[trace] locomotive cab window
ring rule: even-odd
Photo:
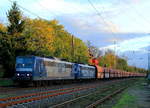
[[[33,64],[33,59],[31,58],[27,58],[23,57],[25,58],[17,58],[16,63],[16,67],[19,68],[32,68]]]

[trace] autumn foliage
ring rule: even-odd
[[[52,20],[34,19],[23,17],[21,12],[17,6],[16,2],[14,2],[11,8],[7,13],[7,16],[9,24],[6,26],[2,24],[0,24],[0,59],[1,63],[6,70],[5,76],[8,77],[13,76],[15,65],[15,60],[16,56],[27,55],[43,56],[46,57],[52,56],[65,59],[65,60],[73,62],[78,62],[87,63],[89,58],[88,53],[88,48],[84,42],[78,38],[74,36],[65,30],[63,25],[59,24],[60,23],[56,20]]]

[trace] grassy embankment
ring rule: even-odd
[[[146,81],[146,79],[142,79],[144,78],[140,79],[139,80],[135,85],[134,85],[128,89],[123,92],[120,99],[118,101],[112,108],[138,108],[138,98],[140,98],[136,95],[134,95],[136,94],[130,91],[135,91],[136,93],[137,90],[140,91],[138,90],[142,91],[144,87],[143,87],[142,83],[145,83]]]
[[[145,78],[138,78],[136,82],[133,84],[131,85],[133,86],[128,86],[130,87],[121,93],[113,97],[113,98],[98,106],[97,108],[143,108],[138,106],[141,106],[141,102],[140,104],[139,101],[141,97],[142,94],[140,94],[144,91],[145,85],[147,81]]]
[[[13,85],[13,81],[10,79],[0,79],[0,86],[6,86]]]
[[[113,108],[137,108],[136,103],[136,97],[132,95],[127,92],[125,92],[122,96],[120,100],[118,102]]]
[[[1,64],[0,66],[0,86],[8,86],[13,84],[13,81],[10,79],[4,79],[2,78],[4,74],[5,70],[3,68]]]

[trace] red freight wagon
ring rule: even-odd
[[[104,78],[104,72],[103,68],[97,65],[95,65],[95,66],[97,70],[97,78],[100,79]]]

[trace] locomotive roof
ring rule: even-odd
[[[94,66],[86,64],[78,64],[81,66],[88,67],[92,68],[90,67],[96,68]]]
[[[28,55],[24,56],[18,56],[19,58],[24,57],[22,58],[29,57],[36,58],[36,59],[40,58],[38,59],[43,59],[45,61],[54,61],[60,63],[74,64],[79,64],[81,66],[87,67],[91,67],[95,68],[91,65],[85,64],[75,63],[61,60],[61,59],[54,57],[43,57],[31,55]]]
[[[63,63],[72,64],[71,62],[63,61],[61,59],[54,57],[43,57],[30,55],[26,55],[28,56],[19,56],[16,58],[22,58],[29,57],[37,59],[43,59],[45,61],[54,61],[59,63]]]

